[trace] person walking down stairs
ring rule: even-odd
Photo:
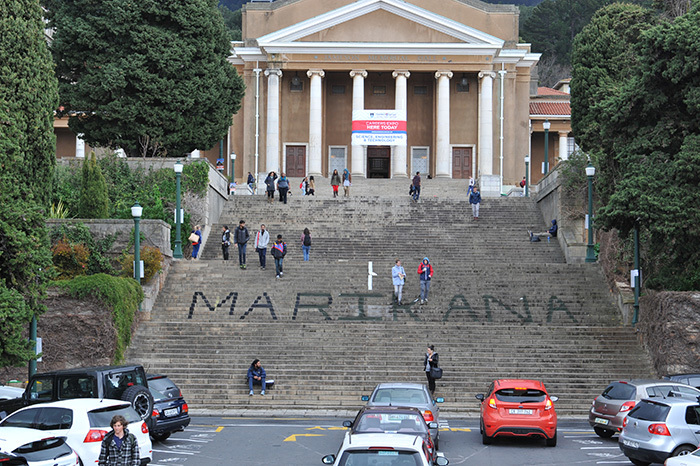
[[[309,256],[311,244],[311,238],[309,229],[305,228],[301,236],[301,242],[303,254],[303,261],[309,261]]]
[[[277,188],[279,192],[279,200],[285,204],[287,204],[287,198],[289,187],[289,181],[284,172],[282,172],[278,181],[277,182]]]
[[[315,196],[315,183],[314,176],[310,176],[309,178],[308,185],[307,195],[310,195]]]
[[[337,169],[334,169],[334,170],[331,177],[330,183],[333,189],[333,198],[338,197],[338,188],[341,182]]]
[[[394,298],[398,305],[402,305],[402,291],[405,281],[406,274],[401,262],[398,258],[395,262],[395,265],[392,269],[392,281],[394,288]]]
[[[422,305],[428,302],[428,298],[431,280],[434,272],[429,260],[428,257],[424,257],[424,258],[418,268],[419,279],[420,283],[420,304]]]
[[[227,261],[229,260],[230,235],[230,231],[225,224],[222,228],[222,247],[223,259]]]
[[[475,186],[472,192],[469,197],[469,202],[471,206],[472,210],[473,218],[474,220],[478,220],[479,216],[479,211],[481,199],[481,195],[477,187]]]
[[[348,170],[344,168],[343,177],[344,197],[349,197],[351,182],[351,176]]]
[[[239,227],[235,230],[234,235],[234,243],[238,245],[239,259],[239,265],[241,269],[246,269],[246,251],[247,243],[250,237],[249,232],[246,226],[244,220],[240,220]]]
[[[424,359],[424,366],[429,387],[432,396],[436,390],[435,380],[432,376],[431,372],[431,368],[435,367],[439,367],[439,357],[438,353],[434,351],[434,345],[429,345],[427,348],[427,352]]]
[[[260,269],[265,270],[266,264],[266,256],[267,248],[269,241],[269,233],[266,229],[266,225],[261,224],[260,230],[256,233],[254,244],[254,246],[259,256]]]
[[[271,252],[275,260],[276,278],[280,279],[283,275],[283,259],[287,252],[287,247],[286,243],[282,239],[282,235],[278,233],[276,243],[272,247]]]
[[[418,202],[420,196],[421,186],[421,180],[420,173],[418,170],[412,180],[412,192],[413,192],[412,196],[413,202]]]
[[[202,241],[201,225],[195,225],[194,229],[188,238],[192,245],[192,252],[191,256],[194,261],[198,258],[200,248]]]
[[[277,176],[275,172],[271,170],[265,180],[266,187],[267,199],[269,203],[273,203],[274,201],[275,183]]]

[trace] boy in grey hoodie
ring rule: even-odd
[[[434,272],[429,260],[428,257],[424,257],[424,258],[418,268],[418,271],[420,283],[420,305],[427,303],[430,286],[431,279]]]

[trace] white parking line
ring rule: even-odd
[[[195,455],[195,453],[193,452],[187,452],[172,450],[158,450],[154,449],[151,451],[156,452],[170,454],[174,454],[191,455]]]
[[[214,439],[208,440],[186,439],[184,438],[174,438],[172,437],[167,440],[169,441],[178,441],[189,442],[204,443],[208,443],[212,441]]]
[[[579,449],[584,450],[603,449],[612,449],[620,451],[618,446],[593,446],[591,447],[582,447]]]

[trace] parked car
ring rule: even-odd
[[[28,466],[27,462],[24,458],[13,455],[0,452],[0,464],[3,466]]]
[[[476,398],[481,402],[480,417],[480,431],[482,435],[482,443],[486,445],[491,444],[494,437],[537,437],[544,438],[547,446],[557,446],[557,417],[554,405],[559,397],[549,395],[542,381],[532,380],[504,379],[494,381],[489,387],[486,394],[477,394]]]
[[[28,385],[20,397],[10,400],[0,401],[0,419],[23,407],[39,403],[43,403],[68,399],[85,398],[111,399],[128,401],[139,415],[141,419],[147,420],[151,415],[153,408],[153,398],[149,390],[145,372],[141,365],[125,365],[123,366],[105,366],[69,369],[36,374],[31,376]]]
[[[618,444],[623,453],[634,464],[638,466],[647,466],[652,463],[663,463],[667,458],[676,456],[687,455],[697,449],[700,442],[700,401],[680,398],[669,398],[661,400],[644,399],[626,416]]]
[[[594,429],[597,435],[603,438],[608,438],[621,431],[624,419],[640,400],[644,398],[665,398],[669,396],[686,396],[694,399],[700,395],[700,390],[684,384],[660,380],[634,379],[636,380],[623,380],[611,382],[598,397],[593,400],[589,415],[589,423]]]
[[[411,407],[381,406],[364,406],[358,413],[353,421],[344,421],[342,426],[351,428],[346,435],[353,435],[367,433],[395,433],[421,437],[427,443],[430,460],[436,461],[437,453],[429,428],[438,429],[438,424],[433,421],[427,424],[419,409]]]
[[[182,431],[190,424],[190,417],[188,413],[188,405],[185,401],[179,388],[167,377],[163,375],[155,374],[147,376],[149,385],[149,389],[154,399],[154,405],[152,417],[149,425],[149,429],[151,437],[158,441],[164,441],[174,432]]]
[[[399,434],[387,434],[381,433],[373,434],[369,433],[355,435],[346,437],[337,454],[324,456],[321,462],[324,464],[338,466],[386,464],[416,466],[446,466],[450,462],[443,456],[439,456],[435,462],[430,461],[426,443],[420,436],[411,436]]]
[[[700,374],[678,374],[674,375],[670,375],[664,376],[664,379],[689,385],[694,387],[700,389]]]
[[[433,422],[439,426],[439,408],[438,403],[444,402],[443,398],[433,399],[426,385],[417,383],[404,383],[394,382],[392,383],[381,383],[376,386],[370,396],[363,396],[362,400],[367,402],[367,406],[401,406],[418,408],[421,412],[426,423]],[[439,428],[429,428],[436,449],[439,449]]]
[[[700,466],[700,448],[686,455],[675,457],[668,458],[664,463],[664,466]]]
[[[28,466],[79,466],[80,464],[78,456],[62,437],[47,436],[43,431],[12,427],[5,427],[0,429],[0,451],[23,457]],[[1,458],[0,464],[5,465]]]
[[[24,389],[16,387],[8,386],[0,384],[0,400],[4,400],[15,399],[22,396]]]
[[[110,422],[114,415],[124,416],[128,423],[128,431],[137,437],[142,465],[149,463],[152,457],[152,445],[147,426],[128,402],[116,400],[85,398],[38,404],[20,409],[0,422],[0,434],[5,428],[12,427],[41,430],[48,436],[65,437],[68,444],[78,455],[83,465],[95,465],[98,459],[102,440],[111,431]]]

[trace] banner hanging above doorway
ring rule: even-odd
[[[406,114],[405,110],[353,110],[352,133],[352,145],[381,145],[406,146],[407,142],[407,133]]]

